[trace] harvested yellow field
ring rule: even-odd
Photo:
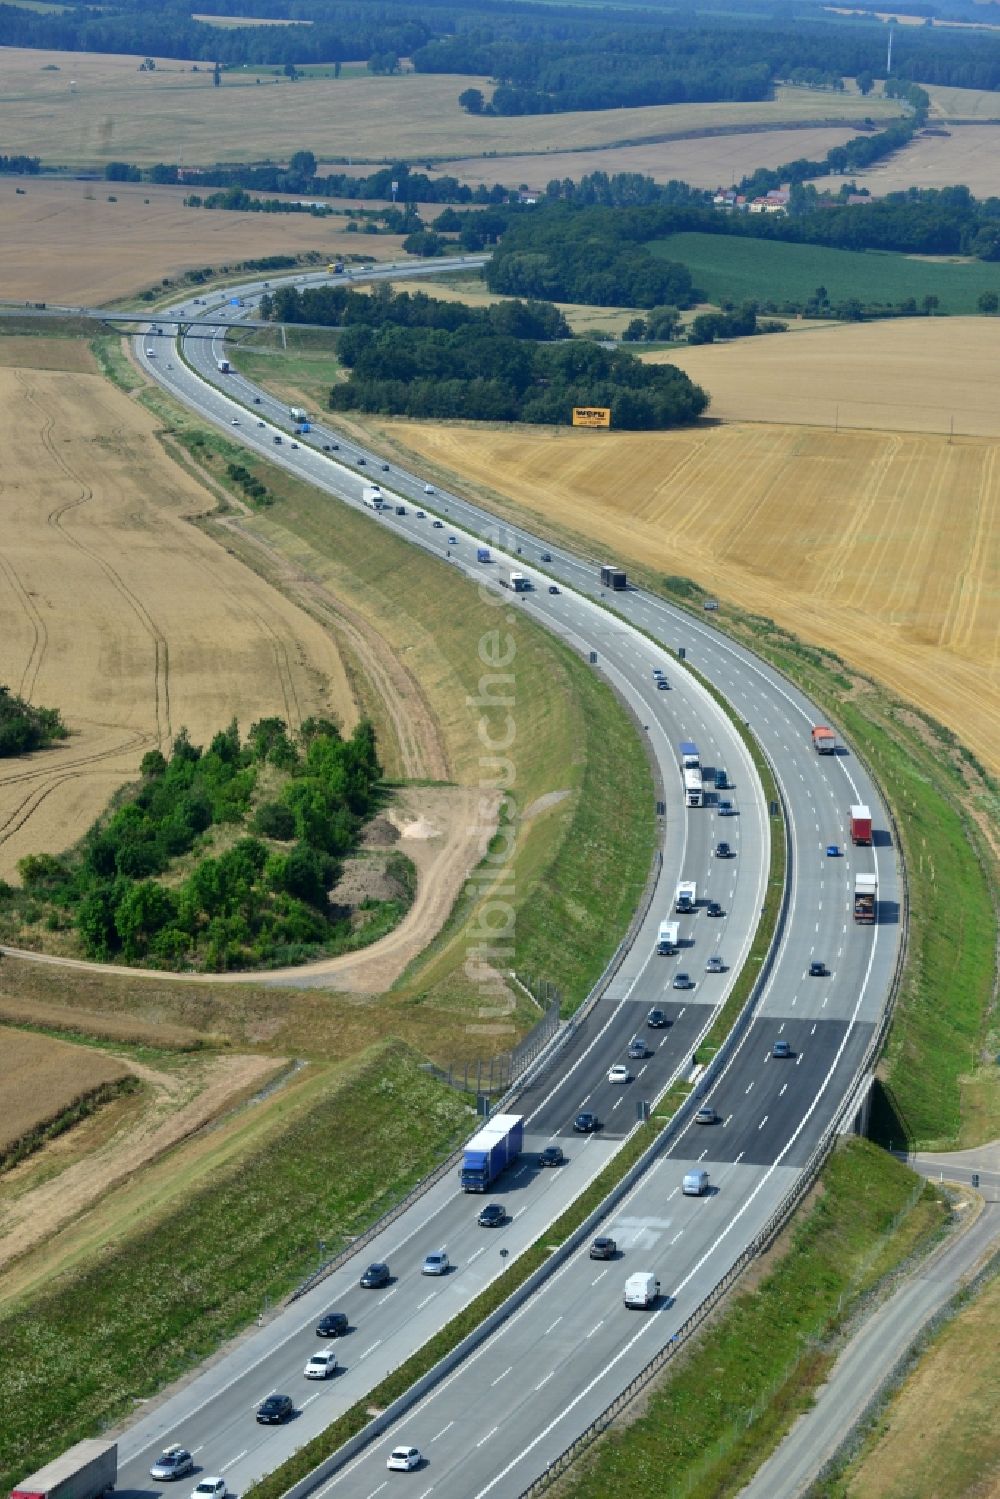
[[[876,196],[903,190],[911,186],[927,189],[963,184],[977,197],[988,197],[1000,193],[1000,124],[957,125],[948,123],[949,135],[918,135],[909,146],[869,169],[852,174],[852,180]],[[812,179],[818,188],[837,192],[844,180],[841,176]],[[996,116],[1000,119],[1000,96],[991,95]]]
[[[349,727],[357,715],[339,652],[324,629],[200,531],[191,520],[211,506],[207,493],[166,457],[156,437],[156,423],[143,409],[96,375],[0,367],[0,409],[5,437],[0,506],[0,680],[22,697],[60,710],[72,736],[52,749],[0,762],[0,878],[15,877],[17,860],[29,852],[59,852],[79,838],[122,782],[135,777],[142,755],[152,747],[166,748],[183,726],[200,744],[235,715],[245,728],[258,717],[276,713],[294,725],[313,712],[332,712]]]
[[[648,362],[669,362],[682,368],[711,394],[711,415],[715,418],[933,433],[1000,438],[1000,407],[997,402],[997,323],[987,318],[951,317],[938,319],[904,319],[860,325],[832,324],[802,330],[793,340],[784,335],[649,354]]]
[[[774,168],[794,158],[821,159],[831,149],[857,136],[856,126],[815,126],[807,128],[730,132],[684,139],[667,139],[634,145],[598,147],[582,150],[505,156],[500,162],[485,156],[470,156],[440,164],[440,172],[470,185],[501,183],[512,188],[523,185],[540,192],[552,179],[578,180],[587,173],[640,173],[663,183],[675,178],[701,188],[728,187],[759,168]],[[832,99],[829,112],[833,118],[839,113]]]
[[[0,1156],[23,1137],[53,1119],[105,1084],[113,1083],[128,1075],[129,1069],[121,1061],[91,1048],[5,1027],[0,1030],[0,1091],[3,1097],[3,1108],[0,1112]]]
[[[5,299],[38,300],[74,305],[99,305],[158,283],[161,278],[204,266],[218,266],[274,254],[294,254],[315,251],[331,256],[356,254],[386,259],[401,253],[401,237],[347,232],[342,218],[317,219],[308,214],[288,215],[203,210],[182,205],[189,188],[64,180],[32,180],[16,197],[12,179],[0,179],[5,234],[0,237],[0,284]]]
[[[931,115],[947,121],[955,119],[1000,120],[1000,95],[993,91],[970,89],[938,85],[926,85],[925,90],[931,98]]]
[[[893,101],[809,89],[779,88],[771,101],[665,106],[513,118],[472,117],[458,108],[457,95],[471,85],[492,92],[488,79],[448,75],[345,76],[338,80],[306,74],[297,81],[256,79],[252,74],[224,74],[221,88],[214,89],[209,65],[163,60],[154,73],[139,73],[134,56],[4,48],[4,93],[0,101],[0,135],[7,153],[25,152],[70,165],[101,165],[110,159],[149,164],[167,159],[186,164],[268,159],[286,160],[304,141],[320,160],[397,160],[596,146],[721,125],[840,120],[899,113]]]
[[[684,574],[713,592],[839,654],[951,727],[996,772],[1000,762],[1000,444],[895,433],[840,432],[805,427],[737,425],[650,435],[392,424],[393,435],[434,463],[511,499],[544,535],[555,529],[586,536],[590,549],[663,575]]]

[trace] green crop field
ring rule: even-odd
[[[718,234],[682,233],[654,242],[648,247],[656,255],[688,265],[697,286],[709,302],[802,302],[812,297],[818,287],[825,287],[832,304],[854,297],[864,303],[897,303],[912,297],[920,304],[925,296],[937,296],[941,313],[975,313],[981,293],[1000,290],[1000,269],[992,263],[921,260],[886,252],[859,252]]]

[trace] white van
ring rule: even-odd
[[[649,1272],[638,1272],[629,1276],[625,1284],[624,1293],[624,1305],[628,1308],[640,1308],[645,1309],[655,1304],[660,1292],[660,1283],[656,1276]]]
[[[683,1195],[700,1196],[708,1194],[710,1182],[708,1171],[697,1167],[686,1173],[683,1178],[682,1185]]]

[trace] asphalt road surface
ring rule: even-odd
[[[708,1094],[719,1123],[686,1128],[603,1229],[619,1241],[620,1258],[603,1266],[578,1253],[453,1376],[324,1487],[366,1497],[405,1480],[385,1472],[386,1452],[397,1443],[414,1443],[427,1455],[413,1493],[516,1495],[591,1421],[676,1331],[772,1214],[853,1090],[867,1042],[887,998],[899,941],[899,875],[884,808],[862,765],[848,752],[816,757],[808,735],[820,712],[778,673],[704,623],[634,590],[603,597],[597,566],[430,485],[322,426],[294,437],[288,410],[238,375],[218,372],[225,344],[200,332],[185,340],[186,367],[165,338],[136,340],[140,359],[173,393],[234,436],[347,503],[360,504],[362,485],[378,480],[393,504],[371,524],[390,527],[496,592],[499,615],[522,609],[596,660],[646,725],[665,788],[661,878],[649,913],[613,984],[553,1063],[513,1107],[526,1115],[527,1156],[497,1187],[512,1219],[502,1230],[479,1230],[474,1219],[484,1199],[459,1193],[453,1179],[433,1188],[363,1256],[388,1259],[394,1280],[383,1292],[362,1292],[353,1263],[237,1345],[123,1434],[121,1491],[162,1492],[145,1474],[160,1445],[175,1439],[193,1448],[203,1472],[223,1473],[235,1493],[273,1467],[372,1386],[501,1270],[500,1247],[514,1256],[541,1234],[633,1127],[638,1101],[654,1102],[673,1078],[690,1074],[692,1052],[743,963],[762,902],[771,825],[746,749],[708,693],[655,643],[678,647],[732,702],[770,756],[787,808],[792,848],[789,915],[757,1014]],[[701,808],[684,808],[676,745],[695,738],[704,767],[726,766],[736,816],[722,817],[714,791]],[[317,1387],[302,1378],[318,1314],[332,1306],[348,1311],[353,1331],[337,1344],[347,1372]],[[698,880],[699,909],[680,921],[684,946],[675,958],[654,954],[656,927],[671,911],[678,880]],[[666,1031],[645,1030],[650,1050],[623,1086],[606,1078],[653,1004],[669,1010]],[[624,1278],[635,1269],[656,1272],[665,1294],[652,1313],[627,1312],[621,1303]],[[853,924],[850,898],[857,869],[879,873],[879,921],[870,928]],[[257,1427],[253,1407],[273,1388],[293,1395],[297,1416],[283,1427]],[[848,806],[869,803],[877,830],[874,848],[852,848],[847,835]],[[534,580],[531,594],[501,593],[495,577],[505,558]],[[709,1170],[713,1190],[703,1198],[683,1197],[680,1178],[696,1162]],[[553,1138],[567,1146],[568,1166],[542,1172],[532,1154]],[[420,1276],[423,1255],[444,1247],[456,1268],[440,1281]],[[572,1120],[582,1107],[598,1112],[604,1128],[585,1138],[572,1134]],[[728,971],[709,976],[704,962],[718,951]],[[730,861],[713,857],[722,837],[736,850]],[[657,690],[651,671],[664,668],[671,690]],[[486,542],[494,561],[478,565],[475,545]],[[815,957],[828,964],[827,977],[807,976]],[[792,1046],[787,1060],[771,1056],[779,1037]],[[689,972],[694,988],[672,988],[677,971]],[[707,899],[719,900],[726,915],[708,918]],[[260,283],[238,290],[251,308]]]

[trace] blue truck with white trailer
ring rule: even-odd
[[[465,1146],[460,1173],[461,1186],[465,1192],[486,1192],[504,1170],[520,1156],[523,1146],[523,1116],[502,1114],[494,1117]]]

